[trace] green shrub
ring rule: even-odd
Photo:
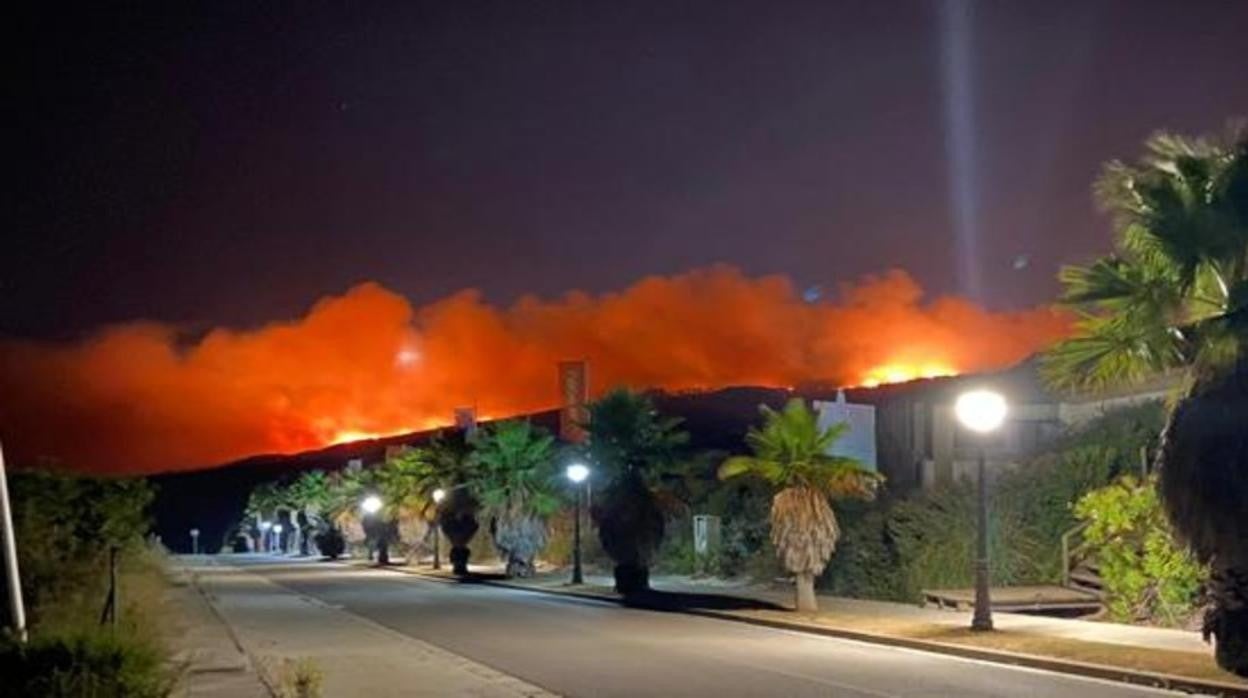
[[[77,613],[82,604],[94,605],[96,618],[106,593],[108,549],[114,546],[120,548],[123,567],[134,563],[145,550],[143,539],[148,529],[147,508],[155,493],[145,480],[85,478],[40,472],[24,472],[10,478],[14,523],[24,594],[29,608],[30,624],[36,627],[48,617],[63,617],[69,612]]]
[[[1088,524],[1084,534],[1098,565],[1107,595],[1107,608],[1112,618],[1123,621],[1152,621],[1167,625],[1184,625],[1195,611],[1199,593],[1207,572],[1184,548],[1176,544],[1159,499],[1154,477],[1142,482],[1132,476],[1125,476],[1108,486],[1089,492],[1080,499],[1075,508],[1076,515]]]
[[[26,647],[10,643],[0,646],[0,693],[6,696],[69,696],[95,698],[168,696],[174,682],[161,641],[166,585],[162,555],[142,542],[147,529],[146,509],[154,490],[142,480],[84,478],[27,471],[11,478],[13,509],[24,592],[28,604],[31,641]],[[109,587],[108,558],[110,547],[118,548],[119,613],[117,627],[105,630],[98,625]]]
[[[996,477],[989,488],[990,525],[989,536],[991,573],[994,585],[1058,583],[1062,571],[1060,536],[1078,523],[1072,507],[1086,492],[1105,485],[1121,473],[1139,471],[1142,455],[1156,439],[1165,415],[1161,405],[1153,403],[1113,411],[1058,439],[1053,448]],[[972,565],[976,542],[976,496],[972,483],[963,482],[863,505],[843,503],[837,509],[843,532],[837,551],[820,581],[822,588],[841,595],[889,600],[918,601],[923,588],[966,587],[972,583]]]
[[[832,559],[819,581],[820,587],[837,595],[858,598],[871,598],[883,600],[908,601],[914,597],[888,527],[889,506],[875,502],[852,502],[838,508],[837,515],[843,533]]]
[[[26,646],[8,642],[0,646],[0,674],[2,678],[4,695],[14,698],[162,698],[171,694],[177,679],[168,668],[158,647],[121,635],[115,635],[105,630],[66,637],[34,637]]]
[[[346,550],[346,542],[341,532],[335,527],[329,526],[324,528],[315,534],[314,540],[321,554],[330,559],[336,559],[342,556]]]

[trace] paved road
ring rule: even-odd
[[[925,653],[676,614],[622,608],[609,603],[560,597],[476,584],[447,584],[402,574],[319,563],[237,556],[228,560],[287,587],[557,693],[569,696],[794,696],[881,697],[890,696],[1099,696],[1109,697],[1177,695],[1149,689]]]

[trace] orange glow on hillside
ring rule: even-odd
[[[891,363],[870,369],[862,379],[860,385],[864,387],[876,387],[883,384],[900,383],[921,379],[926,379],[958,375],[958,371],[947,364],[935,362],[911,363]]]
[[[329,441],[329,444],[334,445],[359,441],[380,439],[390,436],[396,436],[415,431],[415,429],[408,429],[404,428],[396,431],[387,433],[352,430],[342,430],[335,433]]]
[[[304,315],[250,330],[221,327],[191,336],[176,327],[146,321],[106,327],[78,342],[0,341],[0,437],[17,463],[54,459],[68,467],[100,473],[140,472],[208,466],[259,453],[296,452],[357,439],[399,434],[453,423],[455,408],[475,405],[480,419],[550,409],[558,405],[556,363],[575,357],[588,360],[592,395],[616,386],[684,391],[730,386],[867,385],[952,373],[999,369],[1019,361],[1067,332],[1069,320],[1046,308],[994,313],[957,296],[926,297],[915,281],[901,270],[866,278],[810,303],[786,276],[750,277],[731,267],[717,266],[669,276],[649,276],[620,291],[596,295],[575,291],[555,299],[524,297],[506,308],[489,304],[476,291],[466,290],[421,307],[373,282],[318,300]]]

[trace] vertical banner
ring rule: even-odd
[[[566,442],[579,444],[586,442],[587,434],[583,426],[588,422],[589,416],[587,405],[588,397],[587,363],[583,360],[559,362],[558,367],[561,402],[559,424],[559,437]]]

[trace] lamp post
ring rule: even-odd
[[[575,487],[574,536],[572,584],[583,584],[583,578],[581,554],[581,523],[582,495],[584,489],[582,485],[587,479],[590,473],[589,468],[583,464],[575,463],[567,467],[566,475]]]
[[[284,527],[279,523],[272,525],[273,537],[273,542],[279,553],[284,553],[285,551],[282,542],[281,534]]]
[[[12,521],[11,508],[2,447],[0,449],[0,545],[3,549],[5,575],[11,622],[14,634],[19,642],[24,644],[27,640],[27,633],[24,602],[22,594],[15,535]]]
[[[439,521],[440,511],[440,506],[446,495],[445,489],[438,488],[432,492],[432,496],[435,506],[435,511],[433,525],[433,560],[432,569],[437,570],[441,568],[440,561],[440,525]]]
[[[384,505],[380,497],[374,494],[370,494],[363,499],[360,506],[366,517],[374,517],[380,512]],[[379,529],[379,534],[377,538],[378,565],[389,565],[388,549],[386,539],[387,533],[382,525]]]
[[[198,555],[199,551],[198,540],[200,532],[198,528],[193,528],[189,531],[192,542],[192,555]]]
[[[1002,424],[1009,409],[1003,396],[991,390],[972,390],[959,396],[955,404],[955,413],[961,424],[969,430],[981,435],[978,445],[977,480],[977,548],[974,566],[975,582],[975,607],[970,629],[977,631],[992,631],[993,627],[989,586],[988,517],[985,445],[983,439]]]

